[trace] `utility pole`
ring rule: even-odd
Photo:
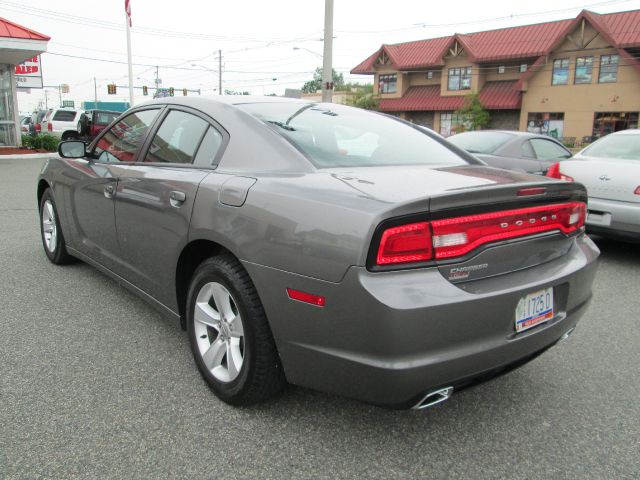
[[[156,66],[156,76],[155,81],[156,89],[159,88],[160,81],[159,76],[159,66]]]
[[[48,92],[45,88],[44,90],[45,98],[45,109],[48,110]]]
[[[126,1],[125,4],[125,11],[126,33],[127,50],[128,68],[128,76],[129,80],[128,84],[129,88],[130,107],[134,106],[134,99],[133,76],[132,61],[131,38],[131,26],[130,9],[128,12],[127,8],[130,2]]]
[[[62,107],[62,85],[60,84],[58,85],[59,97],[59,107]]]
[[[325,0],[325,15],[323,65],[322,82],[322,103],[332,103],[332,84],[333,80],[332,71],[332,51],[333,29],[333,0]]]
[[[95,75],[94,77],[94,108],[98,109],[97,102],[98,104],[97,95],[97,83]]]
[[[222,56],[220,48],[218,51],[219,61],[219,95],[222,95]]]

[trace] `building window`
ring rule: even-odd
[[[504,74],[505,72],[505,66],[498,66],[497,71],[498,74]]]
[[[636,129],[639,125],[639,112],[596,112],[594,115],[593,135],[594,139],[604,136],[617,131],[629,129]]]
[[[564,112],[531,112],[528,114],[527,127],[527,131],[531,133],[541,134],[550,136],[554,138],[563,138],[564,116]]]
[[[575,75],[574,84],[588,84],[592,83],[592,77],[593,57],[589,56],[590,57],[578,57],[576,60]]]
[[[520,73],[525,73],[527,71],[528,67],[528,65],[526,64],[521,64],[519,68]]]
[[[463,131],[463,118],[454,112],[441,112],[440,115],[440,134],[445,137],[447,137]]]
[[[432,80],[433,78],[433,71],[428,71],[427,74],[427,78],[428,80]]]
[[[16,132],[16,127],[14,115],[14,100],[12,85],[15,79],[12,79],[11,72],[14,66],[6,64],[0,64],[0,146],[13,146],[17,145]]]
[[[449,69],[448,74],[448,90],[465,90],[471,88],[471,83],[472,67],[464,67],[462,68],[455,68]]]
[[[386,74],[379,76],[379,93],[397,93],[397,74]]]
[[[569,70],[569,58],[559,59],[554,60],[553,65],[552,81],[552,85],[564,85],[568,84]]]
[[[600,58],[600,62],[599,83],[615,83],[617,80],[617,76],[619,57],[618,55],[602,55]]]

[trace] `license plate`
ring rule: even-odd
[[[547,321],[554,317],[553,304],[553,287],[531,293],[520,299],[516,308],[515,315],[515,328],[516,332],[522,332]]]

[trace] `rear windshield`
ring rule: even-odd
[[[636,160],[640,160],[640,134],[626,134],[624,135],[609,135],[599,140],[582,152],[582,155],[591,157]]]
[[[76,115],[76,111],[72,111],[58,110],[54,115],[52,119],[54,121],[73,121]]]
[[[465,132],[449,137],[447,140],[457,146],[471,153],[478,153],[491,154],[514,137],[514,136],[508,133],[500,132]]]
[[[116,118],[121,114],[119,113],[113,112],[97,112],[96,115],[96,119],[95,124],[98,125],[107,125],[109,124]]]
[[[269,103],[237,104],[237,106],[265,122],[285,137],[307,156],[317,168],[398,165],[421,165],[436,166],[463,165],[469,163],[422,131],[386,116],[355,108],[331,104]]]

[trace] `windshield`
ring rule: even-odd
[[[612,135],[604,137],[585,149],[581,154],[590,157],[635,160],[640,160],[640,133],[636,134]]]
[[[514,138],[512,134],[501,132],[492,132],[486,131],[484,132],[465,132],[449,137],[447,140],[457,146],[471,153],[478,153],[491,154],[510,140]]]
[[[332,104],[305,104],[293,103],[263,103],[241,104],[237,106],[268,124],[291,142],[309,158],[317,168],[398,165],[421,165],[436,166],[463,165],[469,163],[422,131],[385,116],[355,108]]]

